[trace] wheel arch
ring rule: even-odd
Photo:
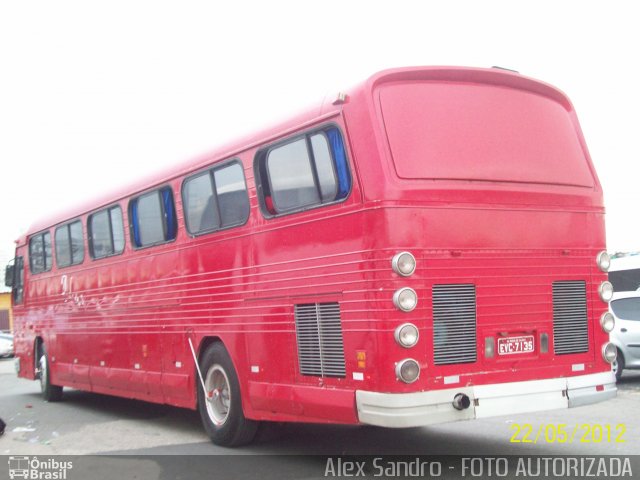
[[[198,347],[197,352],[197,356],[198,362],[200,362],[205,353],[210,346],[216,343],[222,344],[231,357],[231,353],[223,341],[222,338],[216,335],[206,336],[202,338]]]

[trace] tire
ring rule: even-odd
[[[246,418],[243,412],[239,384],[234,366],[224,346],[220,343],[215,343],[206,350],[200,361],[200,367],[205,385],[210,394],[206,397],[199,378],[197,378],[198,390],[198,408],[204,428],[214,444],[229,447],[233,447],[248,444],[254,439],[258,426],[258,422]]]
[[[618,349],[617,351],[617,355],[616,360],[613,362],[612,367],[615,375],[617,383],[621,380],[622,373],[625,367],[625,363],[624,358],[621,351]]]
[[[51,382],[48,356],[44,344],[42,344],[40,348],[39,371],[39,377],[41,389],[41,393],[44,400],[48,402],[56,402],[62,400],[63,387],[61,386],[53,385]]]

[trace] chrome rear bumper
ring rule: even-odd
[[[433,391],[400,394],[392,394],[356,390],[356,402],[360,423],[396,428],[411,427],[468,419],[489,417],[579,406],[606,400],[616,396],[615,376],[610,372],[572,377],[453,388]],[[458,394],[468,395],[470,402],[469,408],[459,410],[453,407],[453,399]]]

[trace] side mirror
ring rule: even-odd
[[[7,265],[6,269],[5,270],[5,286],[9,287],[13,287],[14,283],[14,265]]]

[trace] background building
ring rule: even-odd
[[[13,321],[11,309],[11,292],[0,292],[0,331],[13,331]]]

